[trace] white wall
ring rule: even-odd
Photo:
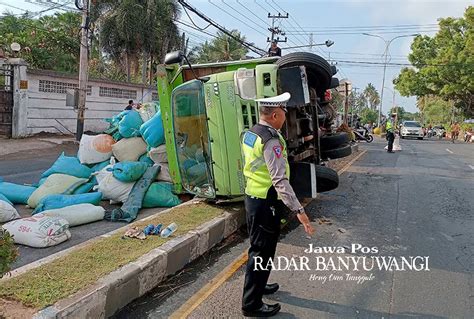
[[[28,93],[27,132],[28,135],[44,132],[70,134],[76,132],[77,112],[71,107],[66,106],[66,93],[58,93],[57,91],[65,88],[64,85],[77,85],[78,81],[77,77],[56,73],[49,71],[31,70],[27,70],[28,86]],[[90,79],[88,85],[91,89],[86,98],[86,106],[84,131],[100,132],[107,128],[108,124],[102,119],[109,118],[123,110],[131,98],[136,102],[148,102],[157,97],[157,91],[156,87],[101,80],[94,80]],[[136,96],[130,97],[122,94],[122,97],[112,97],[102,96],[105,92],[100,93],[100,87],[132,91],[136,92]],[[121,92],[114,91],[113,96]],[[52,83],[47,81],[54,81],[53,85],[47,85]],[[54,92],[44,92],[49,90]]]

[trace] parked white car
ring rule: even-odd
[[[423,129],[420,123],[416,121],[403,121],[401,126],[400,133],[400,137],[403,139],[407,137],[415,137],[418,139],[422,140],[424,136],[424,134]]]

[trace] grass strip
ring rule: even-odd
[[[156,236],[148,236],[146,240],[133,239],[129,238],[122,239],[122,232],[107,238],[102,238],[69,254],[4,282],[0,286],[0,297],[18,301],[26,306],[41,309],[73,294],[96,282],[100,278],[110,273],[124,265],[133,261],[169,240]],[[200,225],[221,215],[224,211],[220,208],[201,203],[174,208],[170,211],[159,215],[152,220],[138,221],[130,225],[142,228],[149,224],[155,224],[162,223],[165,227],[172,222],[178,223],[178,229],[172,238],[184,234]]]

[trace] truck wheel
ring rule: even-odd
[[[324,91],[329,88],[330,88],[332,79],[333,71],[330,64],[322,57],[312,53],[306,52],[296,52],[285,55],[275,62],[280,68],[284,68],[303,65],[306,67],[306,71],[308,78],[308,86],[316,89],[318,96],[324,96]]]
[[[335,159],[345,157],[350,155],[351,153],[351,145],[349,144],[343,144],[343,146],[329,150],[323,151],[321,152],[321,156],[323,160],[330,159]]]
[[[320,146],[322,151],[330,150],[333,149],[337,148],[341,145],[349,142],[350,138],[348,133],[344,132],[338,132],[334,134],[332,134],[324,135],[320,137]]]
[[[317,192],[320,193],[330,191],[338,187],[339,182],[339,178],[337,172],[334,170],[330,168],[323,166],[315,165],[316,171],[316,184]]]

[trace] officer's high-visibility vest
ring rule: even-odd
[[[243,171],[247,181],[245,191],[247,195],[263,199],[267,198],[268,191],[272,185],[272,181],[267,167],[265,161],[263,152],[265,143],[273,138],[278,138],[282,147],[281,150],[281,156],[283,156],[286,162],[286,174],[289,179],[290,171],[287,156],[286,144],[282,136],[274,129],[264,125],[257,124],[244,134],[242,144],[242,148],[245,162]]]
[[[393,130],[393,126],[391,121],[389,120],[387,120],[386,125],[386,130],[390,132]]]

